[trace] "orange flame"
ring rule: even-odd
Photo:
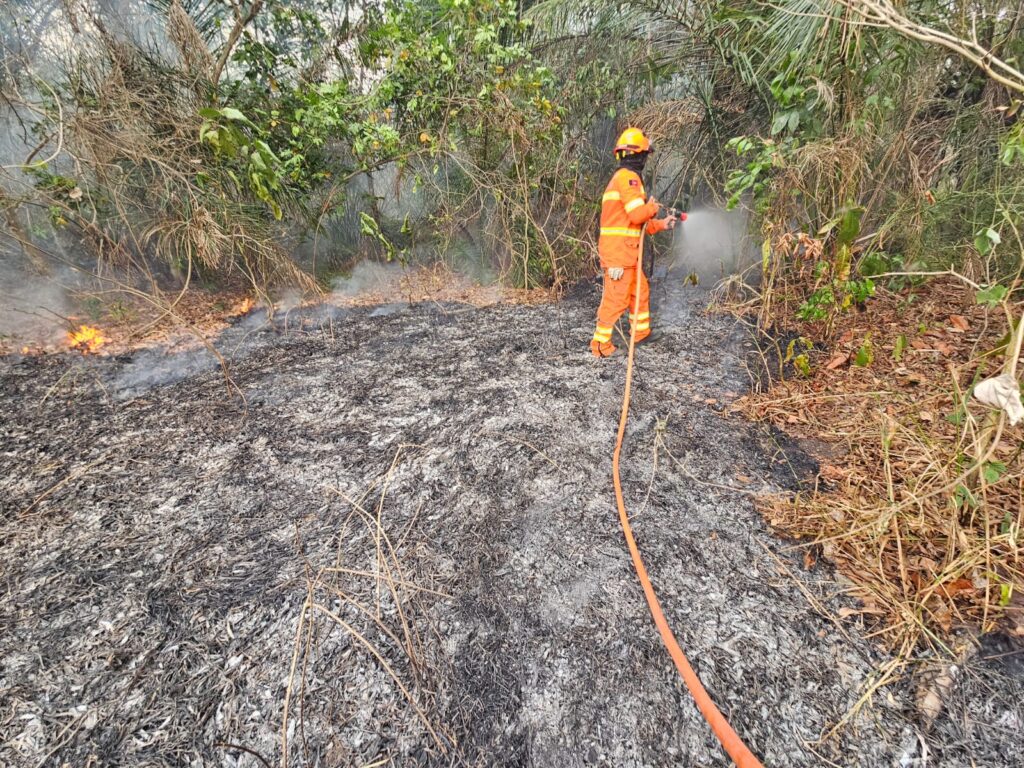
[[[250,297],[246,297],[234,306],[230,311],[230,316],[234,317],[247,314],[255,305],[255,301]]]
[[[101,334],[101,331],[97,328],[85,325],[81,325],[77,330],[70,331],[68,335],[71,348],[81,351],[84,354],[95,353],[109,340]]]

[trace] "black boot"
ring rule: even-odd
[[[662,338],[663,334],[660,330],[652,329],[650,333],[645,337],[641,340],[636,341],[637,345],[650,343],[655,342]]]

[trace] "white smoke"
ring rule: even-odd
[[[73,275],[60,275],[38,276],[27,274],[15,265],[7,263],[5,272],[0,278],[0,341],[7,340],[17,346],[26,345],[48,347],[61,342],[65,337],[70,326],[70,318],[78,313],[70,294],[77,282]]]
[[[332,281],[332,298],[349,299],[365,293],[390,292],[398,288],[402,275],[402,269],[397,263],[383,263],[365,260],[356,265],[348,276],[339,276]]]

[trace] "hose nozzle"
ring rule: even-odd
[[[667,206],[661,206],[667,215],[681,222],[685,222],[687,219],[687,214],[686,212],[676,208]]]

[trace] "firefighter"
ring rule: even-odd
[[[639,262],[642,228],[650,235],[674,227],[677,221],[675,217],[655,218],[660,206],[654,197],[646,198],[641,173],[652,150],[651,143],[639,128],[627,128],[618,139],[614,152],[619,165],[603,194],[598,249],[603,277],[603,292],[591,345],[593,356],[608,357],[622,353],[612,342],[613,328],[624,311],[629,310],[631,325],[636,324],[636,343],[655,340],[659,334],[651,335],[648,281]],[[637,290],[641,296],[637,316],[632,316]]]

